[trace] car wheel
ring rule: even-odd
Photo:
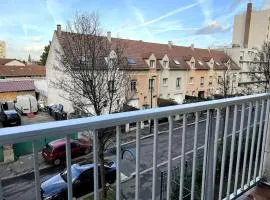
[[[59,159],[55,159],[53,163],[56,167],[57,166],[61,164],[61,160]]]
[[[89,154],[90,152],[90,148],[86,148],[84,152],[85,154]]]

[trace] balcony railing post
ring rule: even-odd
[[[266,131],[266,143],[264,152],[263,169],[263,175],[262,173],[263,180],[267,182],[268,183],[270,183],[270,113],[268,109],[268,113],[265,113],[269,116],[266,118],[268,118],[265,123],[267,123],[266,127],[265,125]],[[268,98],[268,105],[270,100]]]
[[[214,109],[210,109],[212,110],[209,110],[209,117],[208,136],[208,140],[206,150],[206,165],[204,171],[205,169],[205,184],[201,187],[204,187],[204,192],[205,190],[204,196],[204,200],[213,199],[214,199],[214,183],[213,172],[214,160],[214,152],[215,140],[214,123]]]
[[[3,194],[2,185],[2,181],[0,177],[0,200],[3,200]]]

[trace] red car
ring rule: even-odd
[[[63,139],[59,139],[46,144],[42,151],[42,155],[45,161],[52,163],[55,165],[57,165],[61,164],[61,162],[66,160],[66,140],[64,137]],[[71,157],[74,158],[82,155],[89,154],[92,149],[92,144],[87,142],[84,140],[79,140],[81,139],[76,140],[70,139],[71,153]]]

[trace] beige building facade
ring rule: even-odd
[[[0,58],[5,58],[6,56],[6,46],[5,42],[0,40]]]
[[[270,9],[265,10],[253,11],[252,8],[252,3],[248,3],[246,12],[239,15],[236,15],[234,19],[233,36],[233,42],[232,40],[233,45],[241,48],[256,49],[260,49],[263,43],[270,40]]]

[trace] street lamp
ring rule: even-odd
[[[151,109],[153,106],[153,84],[155,79],[153,79],[157,77],[155,76],[151,76],[151,79],[149,79],[149,83],[150,95],[151,96],[150,99],[151,97],[150,104]],[[152,131],[153,120],[151,119],[150,119],[150,135]]]

